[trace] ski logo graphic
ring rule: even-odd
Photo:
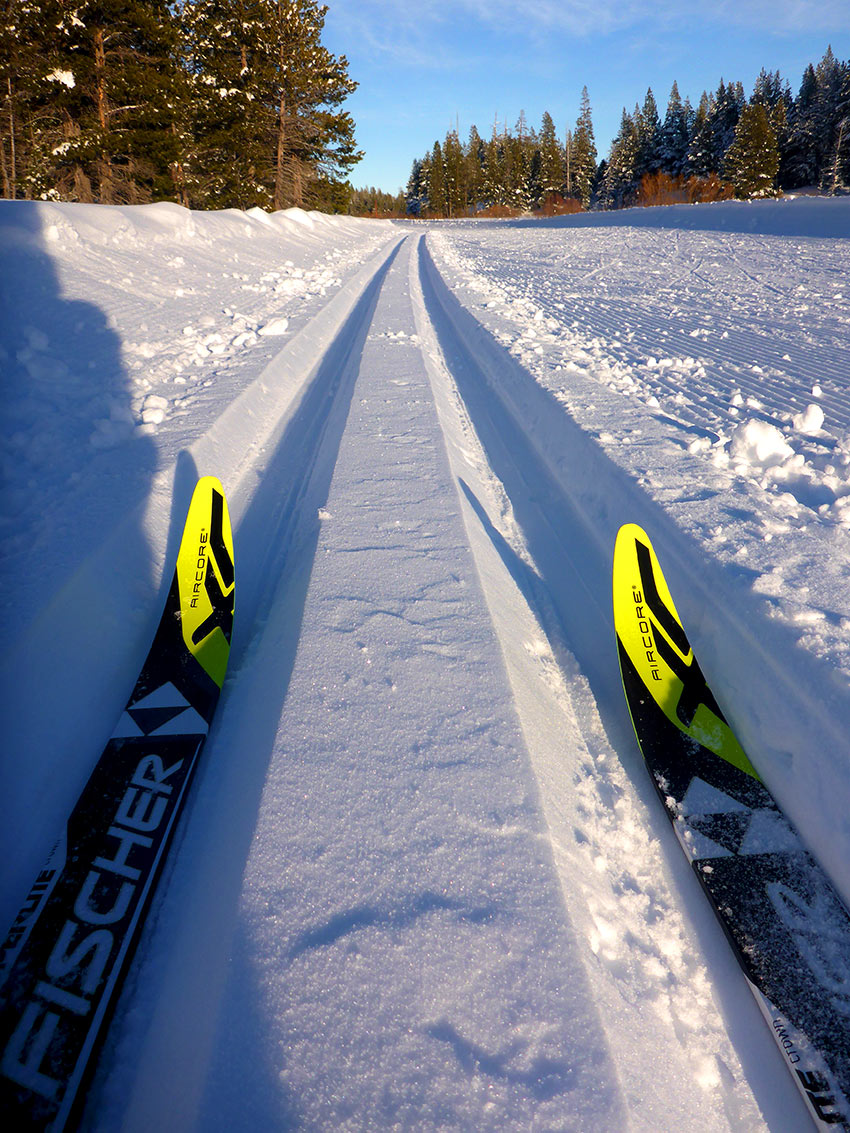
[[[682,690],[676,705],[676,715],[686,729],[691,726],[698,707],[702,703],[724,723],[725,719],[711,692],[697,663],[683,628],[677,618],[666,606],[659,593],[649,548],[637,539],[635,548],[642,587],[642,591],[634,587],[633,591],[639,630],[653,682],[663,681],[660,664],[665,663],[681,682]],[[642,608],[645,601],[647,612]]]
[[[220,687],[223,682],[229,651],[234,612],[234,571],[231,551],[232,543],[223,494],[212,487],[203,520],[198,523],[197,535],[191,544],[182,546],[178,557],[175,574],[178,584],[183,639],[186,648]],[[193,515],[194,499],[186,525],[199,517]]]
[[[197,484],[190,505],[166,603],[151,648],[122,715],[3,945],[0,1002],[0,1110],[14,1117],[16,1128],[61,1130],[72,1117],[129,962],[218,701],[227,666],[233,622],[235,586],[232,535],[223,491],[217,479],[204,476]]]
[[[138,911],[140,893],[146,892],[169,825],[164,819],[173,800],[172,777],[182,769],[182,759],[167,767],[157,755],[142,756],[101,840],[78,889],[67,901],[70,911],[58,931],[52,948],[37,973],[32,993],[22,1008],[19,1021],[2,1055],[2,1072],[9,1080],[50,1101],[57,1095],[62,1082],[41,1067],[59,1027],[85,1035],[87,1017],[95,1015],[109,988],[117,959],[126,947],[125,939]]]
[[[618,639],[647,691],[668,720],[679,730],[757,780],[758,775],[730,728],[697,662],[652,547],[645,533],[634,525],[628,525],[621,533],[615,558],[614,599]]]

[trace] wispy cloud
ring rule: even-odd
[[[583,37],[603,35],[632,28],[646,30],[689,26],[711,28],[735,27],[782,35],[798,32],[823,31],[833,35],[850,30],[850,4],[845,0],[709,0],[690,11],[678,0],[452,0],[420,0],[407,8],[389,0],[330,0],[333,20],[375,53],[409,56],[411,63],[439,65],[440,60],[434,56],[434,42],[443,40],[442,31],[450,32],[454,43],[462,26],[469,37],[468,47],[475,50],[475,29],[534,40],[554,32]]]

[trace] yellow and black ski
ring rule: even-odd
[[[234,609],[234,561],[231,528],[223,488],[213,476],[198,481],[189,509],[165,608],[149,653],[129,701],[68,820],[66,827],[8,934],[0,955],[0,1110],[7,1115],[8,1128],[61,1130],[75,1113],[84,1082],[124,976],[218,700],[228,661]]]
[[[826,875],[812,858],[753,768],[714,698],[697,663],[648,536],[641,528],[630,523],[619,530],[614,553],[613,580],[614,617],[623,687],[639,745],[681,843],[732,946],[750,986],[819,1129],[850,1130],[850,915]]]

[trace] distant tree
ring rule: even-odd
[[[543,113],[539,138],[539,170],[540,192],[542,196],[553,193],[562,193],[564,186],[564,163],[563,154],[557,136],[553,120],[548,112]]]
[[[427,188],[423,174],[423,162],[418,159],[414,159],[405,194],[407,213],[414,216],[420,216],[427,197]]]
[[[719,168],[720,160],[714,128],[712,115],[713,105],[711,97],[703,91],[695,116],[687,157],[687,170],[697,177],[705,177]]]
[[[475,125],[470,128],[465,154],[467,197],[467,204],[469,208],[474,209],[483,202],[484,196],[486,147]]]
[[[378,189],[373,186],[367,188],[349,189],[348,196],[348,213],[355,216],[374,217],[401,217],[405,215],[406,209],[406,198],[404,193],[393,194]]]
[[[711,126],[714,139],[715,166],[714,170],[719,171],[727,151],[734,140],[736,128],[742,111],[746,103],[743,87],[740,83],[725,83],[722,78],[713,101],[710,113]]]
[[[742,108],[734,139],[725,156],[725,174],[734,186],[737,196],[744,199],[770,196],[774,194],[777,173],[779,168],[779,152],[775,131],[766,106],[759,102]]]
[[[617,208],[632,203],[637,185],[637,166],[640,143],[638,129],[635,119],[623,108],[620,129],[613,142],[602,180],[601,191],[601,203],[605,209]]]
[[[446,137],[443,149],[443,160],[445,175],[445,203],[446,215],[450,217],[463,215],[466,208],[466,168],[463,151],[456,132],[451,130]]]
[[[432,150],[429,171],[428,198],[428,210],[431,216],[441,217],[445,216],[447,207],[445,171],[442,148],[439,142],[435,142]]]
[[[503,167],[502,156],[503,152],[502,137],[497,131],[497,126],[494,122],[493,132],[485,147],[483,197],[488,204],[505,204],[505,195],[503,183]]]
[[[637,178],[639,179],[648,173],[653,175],[661,166],[661,162],[659,145],[660,123],[655,97],[650,87],[647,91],[643,106],[636,111],[635,119],[638,132],[638,153],[636,167]]]
[[[832,193],[850,191],[850,63],[845,63],[837,96],[834,118],[832,143],[826,159],[822,175],[822,187]]]
[[[573,136],[572,147],[572,162],[574,183],[577,195],[584,208],[589,208],[591,199],[597,164],[597,153],[595,144],[590,102],[586,85],[582,92],[581,108]]]
[[[689,139],[689,128],[686,108],[682,102],[676,82],[674,82],[669,98],[664,123],[659,127],[657,148],[659,167],[674,177],[683,173],[686,164]]]

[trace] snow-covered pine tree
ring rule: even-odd
[[[689,140],[689,131],[686,108],[681,99],[677,84],[674,80],[669,99],[664,122],[659,129],[657,148],[659,167],[674,178],[680,176],[685,170]]]
[[[447,207],[446,194],[445,169],[442,148],[438,140],[434,145],[431,153],[429,171],[428,198],[428,211],[431,216],[440,217],[445,217]]]
[[[193,208],[270,207],[272,162],[265,133],[264,97],[268,97],[271,78],[269,60],[270,52],[265,21],[269,14],[264,0],[186,0],[179,10],[182,38],[183,63],[191,85],[185,167],[189,198]]]
[[[485,193],[485,169],[486,147],[476,127],[473,124],[470,128],[465,154],[467,193],[467,204],[473,210],[484,201]]]
[[[349,76],[346,56],[333,56],[321,42],[327,8],[314,0],[266,0],[272,10],[269,23],[274,35],[275,64],[273,68],[272,105],[267,108],[268,127],[274,143],[273,207],[327,205],[352,168],[363,155],[356,148],[353,118],[340,106],[358,85]]]
[[[539,137],[539,176],[540,194],[544,199],[548,194],[562,193],[564,185],[564,160],[552,117],[548,112],[543,112]]]
[[[357,85],[348,78],[346,57],[334,57],[321,43],[326,9],[313,0],[186,0],[180,9],[186,68],[194,85],[191,110],[192,144],[187,160],[193,203],[208,207],[346,207],[338,191],[360,154],[355,148],[353,119],[339,107]]]
[[[743,108],[746,104],[742,83],[725,83],[722,78],[711,107],[710,117],[714,141],[714,149],[717,163],[712,171],[719,171],[722,166],[726,153],[734,140],[736,128]]]
[[[638,132],[639,146],[635,172],[638,182],[644,175],[656,173],[661,166],[659,147],[660,122],[655,97],[650,87],[645,97],[644,103],[635,116]]]
[[[636,172],[639,147],[639,136],[636,120],[623,108],[620,129],[612,144],[602,184],[601,193],[603,207],[607,209],[621,208],[633,202],[636,189]]]
[[[525,210],[530,208],[533,202],[532,169],[532,161],[536,141],[533,133],[528,127],[525,112],[521,111],[513,134],[508,134],[505,140],[505,155],[507,159],[505,171],[505,185],[507,192],[507,202],[511,208]]]
[[[831,193],[850,191],[850,62],[842,64],[842,74],[836,101],[832,143],[825,162],[821,180],[822,187]]]
[[[818,176],[818,159],[814,109],[817,90],[817,79],[813,65],[809,64],[805,69],[797,96],[794,101],[788,125],[789,136],[785,159],[782,163],[782,188],[793,189],[815,184]]]
[[[591,200],[597,165],[597,157],[588,89],[585,85],[582,92],[581,106],[572,140],[572,154],[573,180],[578,197],[585,209],[589,208]]]
[[[712,99],[707,92],[703,92],[696,112],[687,155],[687,169],[697,177],[705,177],[719,169],[720,163],[720,156],[717,149],[712,113]]]
[[[456,131],[452,130],[447,134],[443,148],[443,161],[445,173],[445,184],[446,216],[451,217],[462,216],[466,209],[466,171],[463,151]]]
[[[179,152],[176,113],[181,77],[176,58],[177,33],[167,0],[44,0],[40,3],[22,2],[7,6],[13,21],[5,26],[3,51],[9,133],[3,150],[7,184],[29,196],[53,195],[68,200],[134,203],[175,196],[174,173]],[[9,45],[10,32],[19,42]],[[22,184],[20,159],[25,158]]]
[[[818,171],[818,183],[822,189],[827,189],[831,181],[830,158],[834,151],[839,131],[840,109],[843,76],[846,66],[837,60],[830,46],[815,70],[817,85],[813,109],[814,125]]]
[[[494,122],[493,132],[485,147],[484,178],[484,199],[488,205],[505,204],[503,184],[502,137],[498,132],[498,124]]]
[[[5,4],[0,25],[0,171],[3,196],[8,198],[56,195],[54,150],[65,142],[69,117],[65,111],[63,95],[74,87],[76,81],[73,70],[74,61],[60,0],[20,0]]]
[[[724,171],[727,178],[733,184],[737,197],[744,199],[765,197],[774,195],[776,178],[779,167],[779,150],[774,129],[768,109],[763,103],[754,103],[742,109],[734,139],[725,156]]]
[[[405,193],[406,209],[407,213],[414,216],[419,216],[422,210],[425,196],[425,187],[423,181],[423,161],[414,158]]]

